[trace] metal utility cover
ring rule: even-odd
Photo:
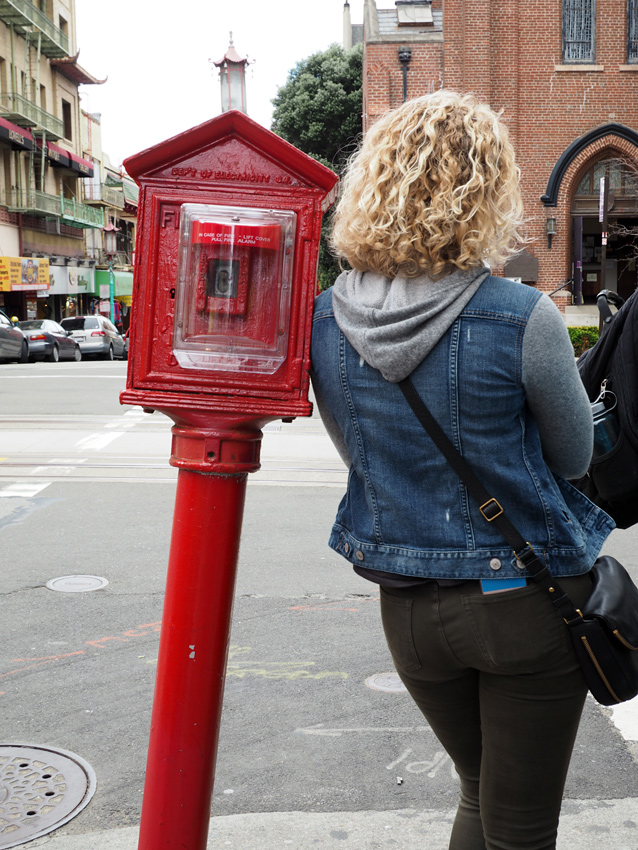
[[[365,684],[370,688],[376,690],[389,693],[397,693],[406,692],[406,689],[396,672],[388,672],[386,673],[379,673],[372,676],[365,680]]]
[[[46,584],[47,589],[63,592],[86,592],[100,589],[108,585],[108,580],[101,577],[89,575],[68,575],[49,580]]]
[[[73,753],[60,749],[28,744],[13,744],[0,744],[0,850],[5,850],[33,840],[55,830],[76,816],[90,801],[96,790],[96,776],[89,764]]]

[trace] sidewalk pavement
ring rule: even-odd
[[[211,820],[207,849],[212,850],[229,847],[238,850],[345,850],[382,850],[386,848],[405,850],[447,850],[453,815],[453,811],[405,810],[379,812],[370,811],[325,813],[290,812],[256,813],[215,817]],[[638,798],[616,800],[568,800],[564,801],[557,850],[638,850]],[[79,834],[64,834],[64,827],[58,831],[29,843],[29,847],[56,850],[137,850],[138,828],[134,827]]]

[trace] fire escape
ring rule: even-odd
[[[36,99],[40,89],[40,60],[43,55],[50,60],[67,57],[69,53],[69,37],[29,0],[0,0],[0,19],[10,28],[11,68],[10,78],[7,82],[11,90],[0,92],[0,115],[30,133],[34,141],[32,149],[28,154],[29,159],[26,186],[23,180],[21,167],[16,168],[16,184],[5,201],[9,210],[41,218],[49,219],[80,228],[103,226],[103,217],[100,210],[70,198],[44,192],[45,162],[49,142],[64,138],[64,121],[37,105]],[[24,69],[19,77],[16,55],[16,38],[24,39]]]

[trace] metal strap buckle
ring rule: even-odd
[[[491,499],[482,505],[481,505],[479,509],[486,521],[491,522],[502,514],[503,514],[503,509],[499,503],[495,498],[491,498]]]
[[[567,618],[563,618],[565,623],[568,625],[570,625],[575,622],[579,622],[579,619],[577,618],[573,620],[568,620]],[[584,619],[584,615],[580,609],[575,609],[580,619]]]
[[[526,566],[529,561],[533,560],[536,556],[534,550],[532,546],[529,542],[526,542],[526,548],[519,553],[519,552],[514,551],[514,555],[518,561]]]

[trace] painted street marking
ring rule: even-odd
[[[98,433],[92,434],[79,440],[76,444],[79,449],[87,451],[98,451],[104,448],[120,436],[123,436],[124,432],[108,433],[109,434]]]
[[[9,485],[0,491],[0,497],[27,498],[31,498],[35,496],[51,484],[49,481],[34,483],[17,483]]]
[[[448,763],[450,764],[452,776],[456,778],[456,772],[450,758],[446,752],[442,751],[437,751],[431,759],[420,761],[409,762],[404,765],[406,770],[410,773],[416,774],[427,773],[429,778],[434,778],[441,767]],[[395,769],[398,765],[407,760],[408,756],[412,753],[412,749],[408,748],[400,757],[385,767],[389,771]]]
[[[56,465],[74,465],[84,463],[89,459],[85,458],[53,458],[48,461],[48,463]]]
[[[159,633],[161,626],[161,620],[147,624],[142,624],[133,629],[126,630],[122,633],[125,637],[113,636],[108,636],[92,641],[85,641],[85,645],[91,646],[100,650],[108,648],[104,645],[107,641],[128,642],[129,638],[143,637],[153,633]],[[0,674],[0,679],[26,671],[44,666],[63,659],[85,655],[89,652],[85,649],[63,654],[32,658],[18,658],[12,659],[11,663],[36,662]],[[0,696],[5,693],[0,690]]]
[[[120,418],[104,425],[104,429],[125,429],[129,430],[135,427],[137,423],[136,421],[122,421]]]
[[[46,466],[40,466],[33,469],[27,474],[31,475],[38,476],[45,474],[70,475],[75,472],[75,466],[60,466],[48,465]]]
[[[359,608],[343,607],[344,603],[334,602],[336,603],[330,603],[314,605],[306,605],[292,606],[287,610],[294,611],[316,611],[329,610],[333,611],[336,610],[350,612],[358,612]]]
[[[322,723],[309,727],[296,729],[294,733],[309,735],[328,737],[339,737],[345,734],[358,734],[394,732],[398,733],[431,732],[430,726],[402,727],[358,727],[328,728]],[[412,750],[409,750],[400,758],[403,759]]]
[[[343,679],[348,678],[348,674],[344,672],[320,671],[311,671],[303,669],[288,669],[300,664],[305,667],[312,666],[316,662],[303,662],[299,663],[293,662],[272,662],[272,667],[268,668],[256,667],[241,668],[238,666],[229,664],[227,670],[227,678],[238,678],[257,677],[269,679],[284,679],[288,680],[338,678]]]
[[[243,679],[253,677],[269,679],[290,680],[308,679],[319,680],[329,678],[348,679],[347,672],[318,670],[314,669],[317,662],[311,661],[275,661],[271,662],[259,661],[240,661],[232,660],[237,656],[246,655],[252,651],[252,647],[238,646],[229,646],[229,659],[226,672],[226,677]],[[146,660],[148,664],[156,665],[158,658]]]
[[[49,656],[38,658],[22,658],[12,659],[12,663],[18,663],[32,661],[37,663],[23,667],[1,674],[0,673],[0,678],[2,678],[42,666],[62,659],[85,654],[86,650],[82,650],[74,652],[60,655]]]
[[[405,750],[399,758],[392,762],[388,765],[386,767],[387,770],[392,770],[402,762],[406,759],[409,754],[412,753],[412,748],[407,748],[409,749]]]

